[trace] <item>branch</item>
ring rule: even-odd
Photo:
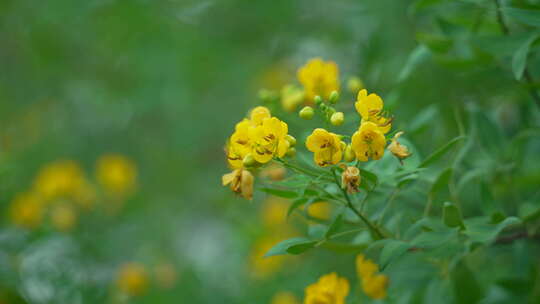
[[[347,207],[353,211],[368,227],[376,236],[379,239],[384,239],[385,237],[381,231],[375,226],[361,213],[355,208],[346,190],[342,188],[340,184],[334,168],[331,169],[335,182],[338,187],[342,192],[347,202]]]

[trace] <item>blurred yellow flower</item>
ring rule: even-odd
[[[320,96],[325,99],[328,99],[331,92],[334,91],[339,91],[339,69],[336,63],[332,61],[325,62],[320,58],[313,58],[298,70],[297,75],[299,81],[304,87],[307,100],[312,101],[315,96]]]
[[[10,213],[10,217],[12,222],[16,225],[26,228],[35,228],[41,224],[43,216],[43,203],[41,199],[37,194],[33,193],[19,193],[13,200],[11,204]]]
[[[370,297],[374,299],[384,299],[387,294],[388,277],[382,274],[378,274],[373,276],[364,278],[362,280],[362,287],[365,293]]]
[[[260,163],[266,163],[271,160],[274,156],[283,157],[286,153],[290,145],[289,141],[285,138],[288,133],[288,127],[286,123],[281,121],[275,117],[270,118],[263,118],[262,124],[253,129],[253,158]]]
[[[314,160],[316,164],[323,167],[329,165],[336,164],[342,159],[343,153],[343,147],[339,136],[333,133],[327,131],[321,128],[317,128],[308,137],[306,141],[306,146],[308,150],[314,153]]]
[[[77,215],[73,207],[69,205],[65,204],[60,204],[53,207],[50,214],[52,223],[55,228],[61,231],[69,231],[73,229],[77,222]]]
[[[388,276],[381,274],[376,274],[379,270],[378,266],[372,261],[366,258],[361,254],[357,256],[356,261],[357,272],[362,281],[362,288],[366,294],[370,297],[374,299],[383,299],[386,297],[388,281]]]
[[[253,196],[253,189],[254,177],[249,171],[241,169],[236,169],[229,173],[222,175],[222,182],[223,186],[230,185],[230,189],[234,192],[240,195],[249,200],[251,200]]]
[[[35,190],[48,202],[63,198],[79,200],[77,199],[84,199],[80,203],[85,204],[89,204],[88,197],[82,197],[81,194],[88,189],[89,185],[80,166],[75,161],[69,160],[61,160],[52,162],[42,167],[36,177],[34,184]]]
[[[340,277],[335,273],[331,273],[321,277],[317,282],[308,286],[305,290],[304,304],[344,304],[349,291],[349,283],[347,279]]]
[[[356,266],[357,272],[359,277],[363,278],[372,276],[374,274],[379,271],[378,267],[374,262],[369,259],[366,259],[364,255],[360,254],[356,257]]]
[[[281,93],[281,102],[282,106],[285,111],[291,112],[295,111],[298,106],[304,101],[305,96],[305,92],[300,88],[296,86],[292,85],[287,85],[282,88]]]
[[[331,206],[328,202],[320,201],[321,202],[316,202],[308,206],[307,211],[308,215],[311,217],[322,220],[326,220],[330,219],[331,211]]]
[[[261,211],[262,220],[265,226],[270,228],[274,228],[286,225],[286,219],[287,215],[288,205],[285,200],[275,197],[268,197],[263,204]]]
[[[131,160],[124,156],[119,154],[105,154],[98,159],[96,167],[96,173],[97,179],[100,184],[105,190],[109,194],[122,197],[134,191],[136,187],[137,173],[137,169],[135,164]]]
[[[382,99],[376,94],[372,93],[368,95],[367,90],[363,89],[359,91],[355,105],[357,112],[361,115],[362,119],[362,123],[367,121],[374,123],[380,130],[385,135],[391,128],[391,123],[392,119],[383,116],[383,108],[384,104]]]
[[[297,298],[292,292],[287,292],[283,291],[275,294],[272,299],[270,304],[300,304],[300,302]]]
[[[378,160],[383,156],[386,143],[386,140],[383,134],[378,127],[374,123],[370,122],[363,122],[360,127],[358,131],[353,134],[351,146],[356,154],[358,160],[363,161],[368,161],[368,158],[373,158],[371,159]]]
[[[174,265],[170,263],[162,262],[154,267],[154,273],[157,286],[163,289],[170,289],[174,287],[178,279],[178,275],[176,269]]]
[[[275,181],[279,181],[284,179],[287,172],[285,168],[281,165],[277,164],[270,164],[263,169],[261,170],[260,175],[261,177],[271,179],[269,180]]]
[[[147,291],[149,283],[147,271],[143,265],[135,262],[128,262],[130,263],[123,264],[120,268],[117,275],[117,285],[120,290],[126,294],[132,296],[136,296],[143,295]]]
[[[256,242],[252,248],[249,257],[249,269],[252,276],[258,279],[263,279],[268,277],[282,269],[287,257],[285,256],[279,256],[263,257],[273,246],[277,244],[280,240],[273,237],[263,237]]]
[[[354,94],[356,94],[362,89],[364,89],[364,84],[362,80],[358,77],[356,76],[352,76],[354,77],[350,77],[347,82],[347,86],[350,92]]]

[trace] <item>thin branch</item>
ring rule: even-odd
[[[334,177],[335,182],[338,187],[342,192],[347,202],[347,207],[353,211],[368,227],[379,239],[381,239],[385,238],[385,237],[378,228],[371,223],[366,217],[355,208],[346,190],[342,188],[339,182],[339,180],[335,172],[335,169],[331,169],[332,173]]]

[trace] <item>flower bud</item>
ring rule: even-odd
[[[314,97],[314,102],[317,106],[318,105],[323,103],[323,100],[321,96],[318,95]]]
[[[260,91],[259,89],[258,95],[259,99],[265,103],[270,103],[275,100],[278,96],[278,94],[274,91],[266,89],[261,89]]]
[[[349,90],[350,91],[354,94],[358,93],[360,90],[364,88],[364,85],[362,81],[359,77],[354,76],[350,78],[349,78],[347,82],[347,86]]]
[[[297,143],[296,139],[292,136],[288,134],[287,134],[285,138],[289,143],[290,147],[294,147],[296,144]]]
[[[251,153],[249,154],[247,154],[243,159],[243,163],[244,167],[251,167],[257,165],[257,163],[255,159],[253,157]]]
[[[334,91],[331,92],[329,96],[329,102],[332,104],[334,104],[338,102],[339,98],[340,97],[338,92],[334,90]]]
[[[296,149],[293,147],[292,147],[288,149],[286,153],[287,156],[292,158],[293,157],[296,155]]]
[[[356,155],[353,150],[351,145],[347,145],[347,146],[344,153],[344,158],[346,162],[351,162],[355,160],[356,159]]]
[[[330,119],[331,124],[335,126],[339,126],[343,124],[344,120],[344,116],[343,112],[337,112],[333,113]]]
[[[314,114],[314,110],[313,108],[309,106],[306,106],[299,112],[299,116],[304,119],[309,120],[313,118]]]

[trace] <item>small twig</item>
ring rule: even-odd
[[[332,173],[334,177],[335,182],[338,187],[342,192],[347,202],[347,207],[353,211],[368,227],[379,239],[381,239],[385,238],[385,237],[377,227],[372,224],[366,217],[355,208],[346,190],[342,188],[339,182],[339,180],[335,172],[335,169],[331,169]]]

